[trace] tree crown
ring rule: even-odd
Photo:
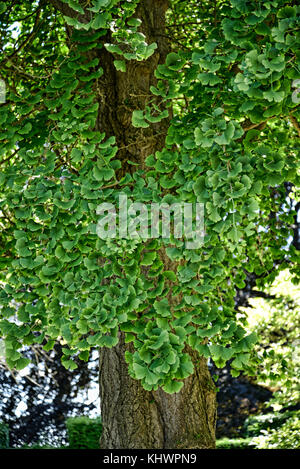
[[[273,281],[279,270],[288,267],[297,280],[297,247],[291,238],[295,221],[297,174],[297,143],[300,132],[298,86],[300,58],[298,22],[300,8],[292,1],[173,1],[59,0],[32,2],[24,0],[16,5],[0,2],[1,77],[6,87],[6,99],[0,106],[0,136],[1,292],[0,330],[5,340],[7,364],[22,369],[28,362],[18,350],[24,345],[43,342],[49,351],[58,339],[64,343],[63,364],[70,369],[76,368],[73,356],[86,360],[92,347],[115,347],[121,330],[129,344],[126,355],[130,376],[140,380],[147,391],[161,387],[168,393],[178,392],[193,369],[188,346],[222,366],[230,359],[233,374],[238,375],[242,369],[253,372],[250,350],[257,339],[255,333],[248,334],[244,315],[235,310],[235,291],[245,287],[248,274],[255,274],[257,286]],[[96,231],[98,220],[97,207],[104,202],[116,204],[121,191],[132,202],[205,203],[205,237],[201,249],[187,249],[185,238],[158,239],[126,238],[100,239]],[[101,106],[116,91],[117,114],[112,105]],[[152,21],[157,10],[165,16],[165,24]],[[123,92],[121,88],[125,80],[132,85]],[[117,117],[121,125],[113,132]],[[153,142],[162,140],[163,144],[156,148]],[[109,118],[112,131],[107,131]]]

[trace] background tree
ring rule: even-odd
[[[250,353],[257,334],[246,332],[246,318],[235,313],[236,288],[244,288],[247,275],[254,273],[258,287],[270,282],[287,265],[297,281],[297,255],[294,243],[286,243],[295,222],[294,186],[297,182],[297,147],[299,108],[295,81],[299,76],[298,5],[282,0],[259,3],[241,0],[196,2],[157,0],[125,1],[105,0],[81,1],[51,1],[1,3],[1,75],[7,85],[7,102],[1,105],[1,235],[2,265],[0,329],[5,340],[7,365],[20,369],[29,362],[18,350],[24,345],[47,342],[44,348],[50,350],[58,338],[63,344],[62,364],[71,370],[77,367],[74,356],[86,360],[92,347],[100,347],[100,388],[103,425],[102,448],[213,448],[216,409],[214,387],[205,361],[210,356],[220,368],[230,359],[234,377],[244,370],[253,374],[255,363]],[[103,202],[117,203],[121,190],[133,202],[204,202],[206,235],[201,250],[187,250],[186,239],[98,239],[96,207]]]
[[[39,444],[43,445],[60,446],[67,443],[65,422],[68,417],[86,414],[91,416],[99,413],[99,400],[88,399],[90,390],[97,384],[97,353],[92,354],[88,362],[77,360],[78,367],[75,371],[66,370],[61,361],[61,346],[57,342],[51,351],[45,352],[39,344],[23,352],[31,361],[30,365],[24,370],[18,372],[8,369],[0,352],[0,421],[6,423],[9,427],[9,447],[18,447],[25,445]]]

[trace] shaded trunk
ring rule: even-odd
[[[101,410],[103,429],[100,445],[102,449],[156,449],[197,448],[201,449],[214,448],[215,444],[215,432],[216,406],[214,386],[205,360],[197,356],[196,352],[191,352],[195,368],[194,374],[185,380],[184,386],[179,393],[170,395],[161,390],[149,392],[144,390],[139,382],[129,377],[124,357],[125,350],[129,349],[129,345],[125,345],[123,336],[118,345],[112,349],[100,349],[100,388]]]

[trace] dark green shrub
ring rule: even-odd
[[[101,435],[102,429],[101,419],[99,418],[91,419],[82,415],[81,417],[68,418],[66,421],[66,425],[68,434],[69,443],[69,447],[73,449],[99,449],[99,440]]]
[[[2,422],[0,422],[0,449],[4,449],[9,448],[9,429],[8,425]]]

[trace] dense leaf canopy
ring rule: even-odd
[[[166,392],[177,392],[194,369],[186,345],[223,367],[230,359],[233,375],[243,370],[254,371],[250,351],[256,340],[255,332],[247,336],[244,315],[236,313],[234,299],[237,288],[244,288],[246,276],[254,272],[258,285],[272,282],[280,270],[288,267],[297,283],[297,249],[292,240],[296,213],[297,161],[300,113],[297,86],[300,63],[299,19],[300,7],[293,1],[218,0],[201,2],[172,0],[166,14],[165,40],[171,47],[165,61],[156,67],[154,84],[148,91],[144,108],[135,108],[129,96],[124,105],[131,108],[133,135],[147,142],[148,128],[168,122],[165,144],[161,150],[148,154],[145,162],[128,162],[125,171],[118,136],[103,132],[99,110],[101,82],[108,72],[101,60],[103,49],[114,58],[115,74],[126,74],[129,62],[148,62],[158,49],[140,30],[139,2],[154,7],[155,2],[101,0],[24,1],[0,2],[0,73],[6,87],[6,102],[0,104],[0,206],[1,224],[0,331],[5,340],[7,362],[10,367],[23,368],[28,363],[19,349],[39,342],[49,351],[58,338],[64,345],[63,364],[70,369],[75,368],[74,355],[87,360],[91,348],[117,345],[120,330],[131,345],[126,355],[130,374],[148,390],[162,386]],[[104,202],[117,203],[121,191],[133,202],[205,203],[205,240],[200,250],[186,249],[186,239],[100,239],[97,235],[97,206]]]

